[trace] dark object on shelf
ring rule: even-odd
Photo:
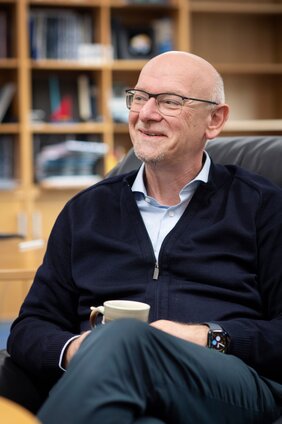
[[[0,88],[0,122],[6,121],[5,120],[5,118],[10,106],[14,96],[16,90],[16,86],[13,82],[9,82]]]
[[[0,233],[0,240],[3,239],[19,238],[21,239],[25,237],[21,234],[15,233]]]
[[[156,52],[155,47],[155,37],[153,28],[147,27],[126,27],[120,24],[118,21],[114,21],[112,26],[113,42],[115,54],[116,58],[121,59],[146,59],[150,58],[154,56]]]

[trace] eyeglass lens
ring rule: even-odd
[[[183,101],[181,97],[176,95],[170,94],[159,94],[155,98],[159,111],[164,114],[174,116],[179,114],[183,105]],[[126,101],[127,99],[127,107],[131,110],[135,112],[140,112],[142,108],[152,96],[144,92],[136,90],[127,92]]]

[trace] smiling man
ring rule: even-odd
[[[203,59],[192,55],[179,52],[170,53],[158,56],[146,64],[141,73],[134,90],[127,90],[127,104],[131,111],[129,118],[129,129],[136,156],[146,163],[146,177],[148,193],[156,196],[156,200],[165,205],[179,203],[179,191],[200,172],[203,162],[203,151],[207,140],[216,137],[221,130],[228,116],[229,108],[224,102],[224,91],[222,78],[214,68]],[[173,193],[173,199],[168,202],[167,195],[170,199]],[[193,94],[196,98],[186,97]]]
[[[38,414],[44,424],[60,423],[149,424],[271,423],[279,416],[282,399],[282,284],[281,258],[282,254],[282,191],[268,181],[239,167],[214,164],[205,150],[206,141],[219,135],[228,117],[229,107],[225,104],[223,80],[214,67],[202,58],[185,52],[169,52],[151,59],[143,68],[135,87],[126,91],[126,99],[129,110],[129,130],[136,155],[144,162],[137,171],[109,178],[82,192],[69,201],[59,216],[51,233],[44,261],[37,273],[30,291],[12,328],[8,346],[12,359],[41,384],[47,380],[54,388]],[[117,320],[89,330],[90,305],[101,305],[108,299],[126,299],[147,302],[150,306],[149,325],[132,319]]]

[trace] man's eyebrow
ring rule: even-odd
[[[143,91],[150,94],[157,94],[155,95],[162,94],[166,94],[177,95],[181,97],[187,97],[187,96],[181,93],[175,91],[167,90],[156,93],[151,92],[139,87],[135,87],[134,90],[136,90]]]

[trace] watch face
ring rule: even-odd
[[[225,331],[219,330],[210,330],[208,334],[208,347],[211,348],[220,352],[225,352],[227,348],[228,341],[227,340],[227,334]]]

